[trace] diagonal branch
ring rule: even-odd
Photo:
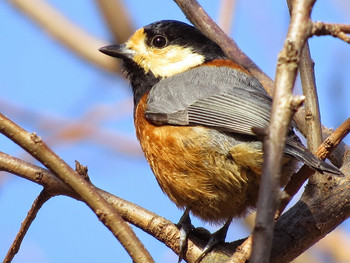
[[[273,81],[241,50],[238,46],[233,39],[226,35],[222,29],[214,22],[196,0],[174,0],[192,24],[194,25],[204,34],[219,45],[230,59],[247,69],[252,75],[258,79],[265,88],[271,95],[274,86]]]
[[[98,217],[115,236],[121,243],[135,262],[153,262],[153,260],[143,245],[136,236],[130,227],[120,216],[96,191],[93,186],[80,176],[60,158],[43,142],[41,138],[34,133],[29,133],[8,119],[4,115],[0,114],[0,132],[16,143],[24,149],[43,164],[59,178],[80,195],[86,203],[95,213]]]

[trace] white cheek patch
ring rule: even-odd
[[[126,44],[128,48],[135,51],[134,61],[144,69],[147,74],[150,70],[156,77],[165,78],[183,72],[191,68],[201,64],[205,61],[205,57],[197,53],[193,52],[191,48],[187,47],[183,47],[178,45],[170,45],[164,48],[157,49],[159,48],[150,47],[146,45],[143,37],[132,37]]]
[[[193,67],[197,66],[201,64],[205,61],[205,56],[195,53],[189,48],[185,48],[178,46],[171,46],[168,48],[164,49],[164,52],[154,52],[153,57],[149,62],[149,68],[156,77],[163,77],[161,78],[169,77],[176,74],[183,72]]]

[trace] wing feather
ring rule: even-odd
[[[149,94],[146,113],[146,118],[158,124],[185,125],[200,125],[209,126],[229,132],[234,132],[251,135],[254,135],[251,129],[252,127],[267,128],[270,117],[271,103],[272,101],[258,81],[254,78],[235,69],[227,67],[222,67],[202,66],[160,81],[160,82],[153,87]]]

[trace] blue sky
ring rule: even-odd
[[[160,190],[138,147],[133,128],[131,96],[127,82],[115,75],[103,71],[81,59],[59,44],[19,11],[8,1],[0,1],[1,36],[0,62],[0,111],[29,131],[36,131],[70,166],[77,160],[89,167],[89,175],[95,185],[157,213],[175,222],[180,218],[181,213]],[[65,197],[56,197],[45,204],[24,240],[22,248],[13,262],[123,262],[130,262],[129,257],[113,236],[98,220],[86,205]],[[242,49],[273,79],[278,52],[282,47],[288,24],[288,12],[284,1],[252,1],[238,1],[231,35]],[[348,45],[331,37],[315,37],[310,40],[311,53],[316,64],[315,68],[323,123],[329,127],[336,127],[350,115],[349,97],[350,85],[348,81],[350,54]],[[13,175],[1,175],[0,204],[0,258],[3,258],[31,204],[40,191],[41,187]],[[111,37],[94,1],[68,1],[50,0],[51,4],[56,7],[72,21],[100,39],[111,43]],[[116,114],[96,124],[101,136],[108,139],[110,134],[118,134],[120,141],[101,144],[93,137],[65,143],[57,142],[57,134],[65,125],[77,122],[88,115],[90,108],[115,108]],[[161,0],[147,1],[130,0],[126,2],[136,28],[163,19],[174,19],[186,22],[186,19],[174,2]],[[349,23],[349,9],[341,8],[341,1],[326,0],[317,2],[312,19]],[[152,237],[135,228],[136,232],[157,262],[175,261],[175,254]],[[33,161],[16,146],[0,135],[1,151]],[[237,218],[232,226],[227,240],[242,238],[248,234]],[[199,1],[212,17],[217,20],[220,1]],[[135,149],[131,152],[120,149],[121,141]],[[204,225],[200,220],[194,220],[196,226]],[[301,92],[297,86],[296,92]]]

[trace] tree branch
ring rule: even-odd
[[[95,213],[98,217],[105,225],[116,237],[121,243],[135,262],[153,262],[153,260],[146,249],[138,239],[130,227],[120,216],[95,190],[94,187],[80,176],[60,158],[43,142],[41,138],[34,133],[29,133],[5,117],[4,115],[0,114],[0,132],[16,143],[24,149],[43,164],[59,178],[80,195],[86,203]]]
[[[322,144],[317,150],[314,154],[320,158],[320,159],[324,159],[328,157],[330,152],[332,152],[337,146],[344,138],[344,137],[348,135],[350,131],[350,118],[349,118],[341,124]]]
[[[227,36],[224,32],[209,16],[196,0],[174,0],[186,16],[188,20],[200,30],[204,34],[209,38],[219,45],[228,57],[235,62],[240,65],[247,69],[254,77],[256,77],[267,90],[271,95],[274,86],[273,81],[241,50],[237,45],[233,39]]]
[[[313,22],[313,26],[311,32],[312,35],[321,36],[326,35],[330,35],[334,37],[336,37],[350,44],[350,36],[345,35],[350,33],[350,25],[346,24],[341,24],[331,23],[321,22],[317,21],[319,22]]]
[[[305,115],[306,131],[307,145],[311,152],[314,152],[322,142],[322,133],[320,117],[319,106],[316,86],[314,70],[314,63],[311,58],[310,53],[309,46],[307,42],[306,42],[302,50],[300,64],[299,62],[299,67],[301,80],[303,91],[304,96],[306,97],[305,102]]]

